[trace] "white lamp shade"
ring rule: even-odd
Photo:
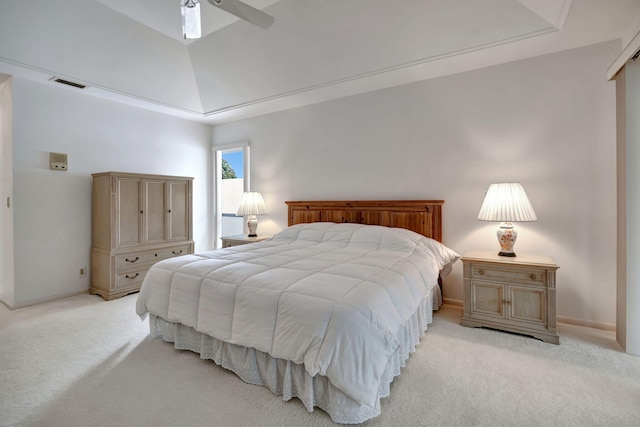
[[[263,199],[261,193],[257,192],[244,192],[237,213],[238,217],[239,216],[262,215],[266,214],[265,204]]]
[[[494,183],[489,186],[477,218],[486,221],[509,222],[537,221],[537,217],[521,183]]]
[[[201,37],[201,28],[200,5],[198,0],[181,0],[181,11],[182,19],[183,37],[186,39],[196,39]]]

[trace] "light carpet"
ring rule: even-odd
[[[75,297],[12,311],[0,304],[0,426],[279,426],[336,426],[321,409],[309,414],[297,399],[286,402],[265,388],[246,384],[233,374],[191,352],[175,350],[171,344],[148,338],[148,321],[142,322],[133,311],[137,294],[105,303],[99,296],[82,295]],[[550,345],[529,337],[484,329],[473,329],[460,326],[461,309],[445,306],[438,311],[424,338],[392,385],[391,396],[382,400],[382,414],[363,425],[370,426],[640,426],[640,357],[622,353],[611,332],[563,324],[559,325],[562,345]]]

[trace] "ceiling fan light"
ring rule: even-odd
[[[196,39],[201,37],[201,30],[200,7],[198,0],[181,0],[181,7],[183,35],[185,39]]]

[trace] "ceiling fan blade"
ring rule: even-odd
[[[260,10],[246,4],[238,0],[206,0],[212,5],[264,29],[268,29],[274,23],[274,18]]]

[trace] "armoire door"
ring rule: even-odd
[[[165,203],[165,180],[145,180],[145,196],[146,204],[144,217],[145,219],[145,243],[161,243],[167,241],[165,230]]]
[[[167,224],[167,236],[169,241],[190,240],[191,217],[190,208],[190,181],[167,181],[167,210],[169,214]]]
[[[142,180],[135,178],[117,178],[117,184],[115,209],[116,221],[116,229],[117,247],[134,246],[142,244]]]

